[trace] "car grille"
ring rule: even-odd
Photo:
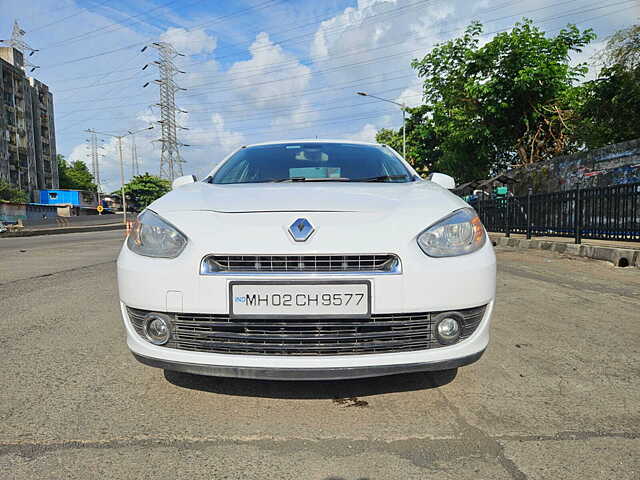
[[[324,273],[335,272],[349,273],[362,272],[399,273],[400,259],[394,254],[374,254],[370,255],[211,255],[202,260],[201,274],[213,274],[222,272],[255,273],[303,273],[320,272]]]
[[[285,319],[261,318],[240,320],[217,314],[168,314],[173,318],[172,337],[165,347],[190,351],[233,354],[290,355],[337,355],[409,351],[441,347],[432,333],[433,319],[439,312],[420,312],[422,313],[377,314],[365,319]],[[476,329],[483,317],[486,306],[459,310],[465,319],[461,339],[469,337]],[[136,331],[142,336],[143,318],[148,311],[128,308],[129,317]]]

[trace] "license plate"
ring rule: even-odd
[[[236,317],[242,316],[341,317],[358,317],[369,316],[371,311],[370,290],[370,282],[357,281],[347,282],[238,282],[230,282],[230,315]]]

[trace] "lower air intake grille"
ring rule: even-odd
[[[213,274],[222,272],[257,273],[286,273],[339,272],[353,273],[362,272],[399,273],[400,262],[397,256],[392,254],[377,254],[373,255],[225,255],[211,255],[202,260],[201,274]]]
[[[208,314],[168,314],[174,319],[171,341],[165,347],[191,351],[232,354],[291,355],[337,355],[409,351],[441,347],[432,333],[432,320],[438,312],[420,312],[422,313],[377,314],[365,319],[277,319],[270,318],[245,320],[231,319],[228,315]],[[486,306],[457,310],[465,317],[461,339],[469,337],[476,329],[483,317]],[[141,335],[143,318],[148,311],[128,308],[129,317],[136,331]]]

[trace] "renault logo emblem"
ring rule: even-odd
[[[309,221],[305,218],[298,218],[291,224],[288,230],[292,237],[296,242],[303,242],[307,240],[313,233],[315,231],[314,228]]]

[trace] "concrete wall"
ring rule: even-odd
[[[50,218],[55,219],[58,215],[58,207],[51,205],[39,205],[5,202],[0,202],[0,220],[4,223],[15,223],[19,220],[22,220],[26,224],[28,220],[40,220],[46,218]]]
[[[640,182],[640,139],[637,139],[578,154],[557,157],[552,160],[510,170],[505,173],[519,182],[511,188],[515,195],[525,195],[530,185],[535,193],[543,193],[581,188],[598,187]]]

